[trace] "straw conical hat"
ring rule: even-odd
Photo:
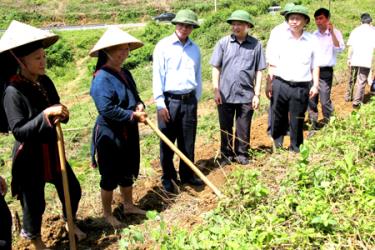
[[[106,31],[95,45],[91,51],[89,53],[90,56],[95,57],[93,56],[98,56],[98,52],[103,49],[106,48],[122,44],[129,44],[130,51],[139,48],[143,46],[143,43],[139,40],[117,27],[111,27],[106,30]]]
[[[44,48],[48,47],[55,43],[59,39],[58,35],[48,31],[42,30],[26,24],[13,20],[7,29],[4,33],[0,40],[0,53],[9,50],[37,41],[41,41]]]

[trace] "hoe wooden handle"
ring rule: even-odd
[[[218,197],[221,198],[223,197],[222,193],[218,190],[198,168],[180,151],[159,129],[147,118],[145,123],[150,126],[152,130],[154,130],[159,137],[181,158],[194,172],[207,186],[209,186]]]
[[[63,135],[61,127],[60,122],[57,122],[56,126],[57,138],[58,150],[60,162],[62,176],[63,184],[64,197],[65,201],[65,206],[67,217],[68,224],[69,242],[70,250],[77,250],[74,232],[74,225],[72,212],[70,196],[68,179],[66,167],[66,163],[65,152]]]

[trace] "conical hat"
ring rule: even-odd
[[[13,20],[7,29],[4,33],[0,40],[0,53],[9,50],[37,41],[41,41],[44,48],[48,47],[55,43],[59,39],[58,35],[48,31],[42,30],[26,24]]]
[[[122,44],[129,44],[130,51],[139,48],[143,46],[143,43],[139,40],[117,27],[109,27],[92,49],[89,53],[89,55],[93,57],[98,56],[98,52],[103,49],[106,48]]]

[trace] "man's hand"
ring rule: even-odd
[[[167,108],[163,108],[159,110],[158,111],[158,115],[159,119],[160,119],[165,123],[169,122],[170,118],[169,112]]]
[[[334,30],[334,26],[330,21],[327,26],[329,32],[332,34]]]
[[[255,108],[255,110],[259,108],[259,95],[254,95],[252,102],[252,106],[254,110]]]
[[[7,192],[7,186],[5,180],[5,179],[0,176],[0,193],[2,196],[6,196],[5,195]]]
[[[222,104],[222,101],[220,91],[218,88],[215,88],[214,93],[215,103],[218,105]]]
[[[139,122],[143,123],[145,122],[147,117],[147,113],[146,113],[142,111],[134,111],[133,114],[134,118]]]
[[[319,91],[318,87],[314,86],[312,86],[309,93],[309,97],[310,99],[317,95],[319,92]]]
[[[267,75],[266,85],[265,92],[267,98],[270,99],[271,99],[272,95],[272,83],[274,76],[270,75]]]

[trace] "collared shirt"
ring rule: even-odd
[[[230,35],[219,40],[214,49],[210,62],[211,65],[220,69],[220,78],[219,86],[222,97],[224,103],[250,103],[254,94],[254,83],[256,76],[256,72],[266,68],[265,58],[261,44],[258,40],[251,36],[247,36],[246,40],[241,43],[237,41],[234,35]]]
[[[350,58],[351,65],[354,66],[371,68],[372,62],[373,53],[375,46],[375,30],[371,25],[367,24],[362,24],[354,29],[351,33],[348,40],[347,45],[352,47],[352,54]]]
[[[316,42],[316,38],[309,32],[303,31],[302,35],[297,39],[294,38],[290,30],[285,35],[278,37],[274,52],[269,59],[269,64],[276,67],[275,75],[280,77],[287,81],[304,82],[312,80],[312,68],[320,67],[315,59],[317,55],[316,49],[318,46]],[[268,42],[270,43],[274,42],[273,40]]]
[[[273,53],[274,53],[275,47],[277,47],[277,40],[280,36],[281,37],[286,34],[289,30],[289,26],[287,22],[285,20],[284,22],[279,24],[272,29],[270,33],[269,41],[268,41],[266,49],[266,60],[268,64],[270,59],[270,58]]]
[[[164,91],[173,94],[186,94],[195,90],[197,101],[200,98],[202,90],[201,71],[201,56],[199,47],[189,39],[183,45],[174,32],[173,34],[160,40],[154,49],[153,58],[153,96],[156,101],[157,109],[159,110],[166,107],[164,101]]]
[[[332,36],[328,29],[326,31],[322,33],[318,30],[317,30],[312,34],[316,37],[318,45],[317,52],[319,54],[317,57],[317,62],[320,67],[332,67],[336,65],[336,58],[337,54],[342,52],[345,48],[345,44],[341,33],[339,30],[335,29],[333,31],[339,43],[339,47],[335,47],[332,40]]]

